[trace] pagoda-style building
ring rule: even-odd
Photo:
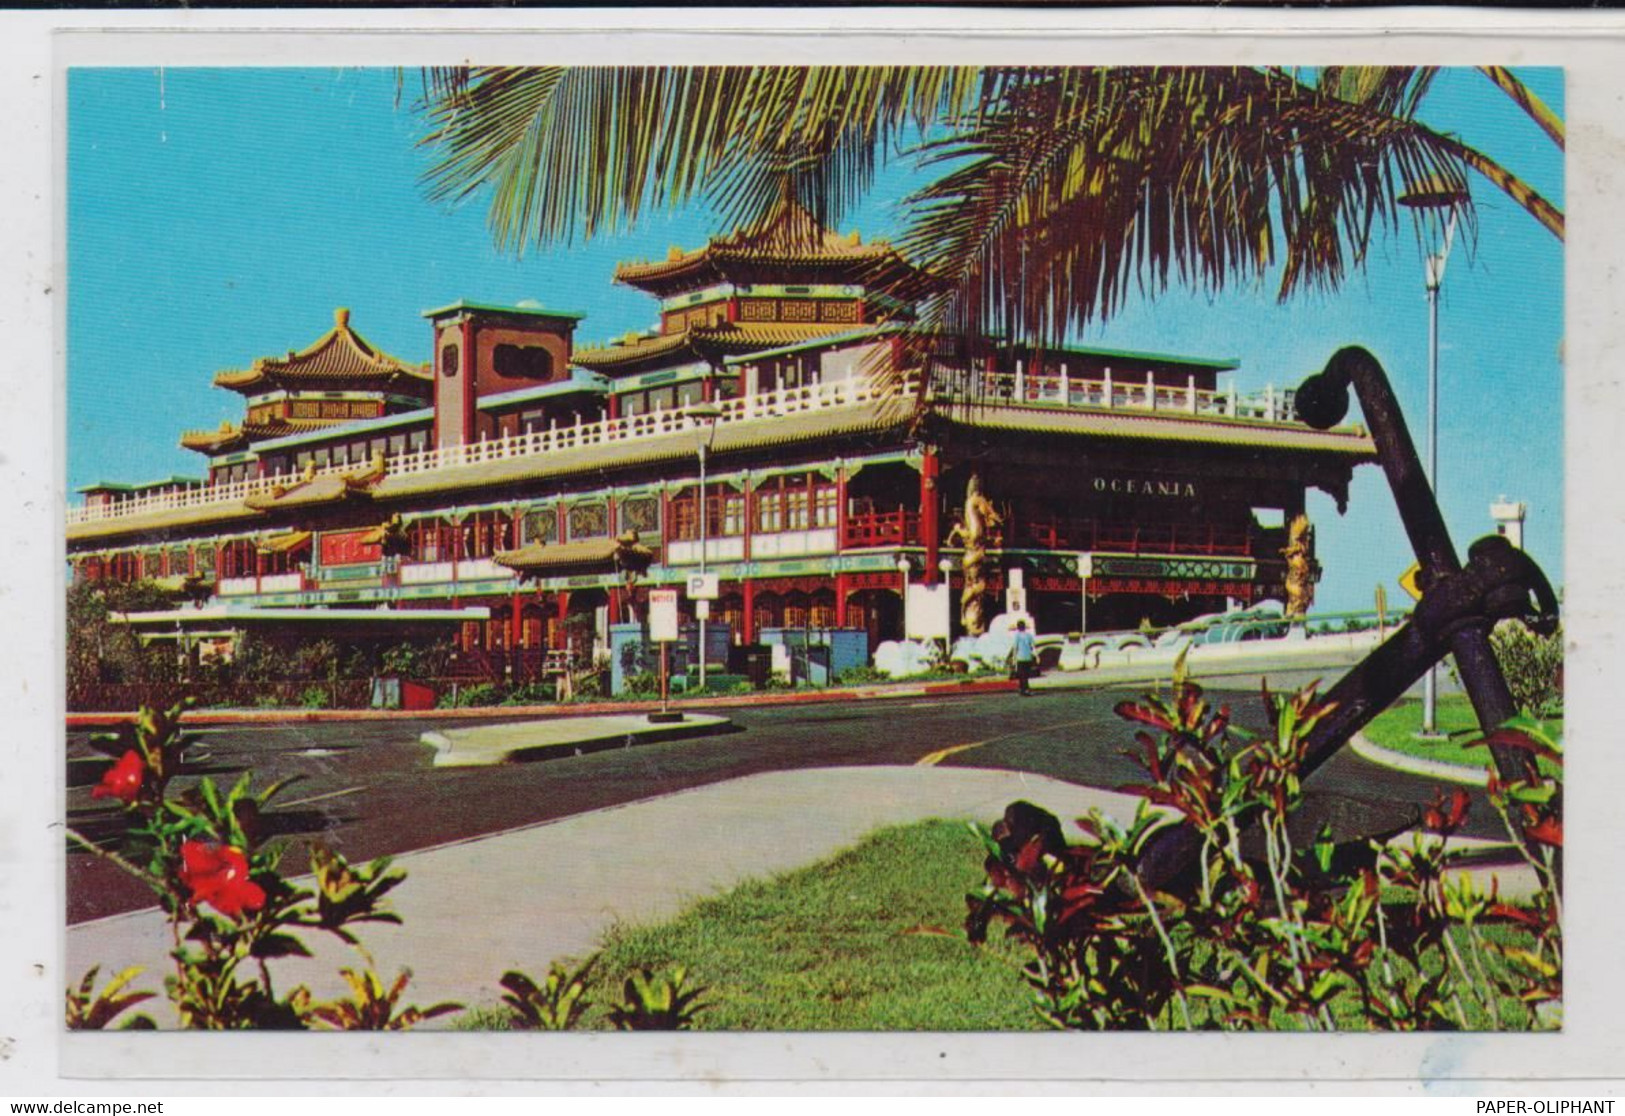
[[[348,309],[336,309],[334,327],[306,348],[278,357],[259,357],[246,369],[225,369],[214,375],[214,385],[243,395],[247,411],[241,424],[223,423],[217,431],[186,431],[180,445],[213,458],[226,458],[224,473],[210,473],[215,479],[242,480],[254,471],[230,466],[248,464],[230,458],[264,441],[421,408],[430,398],[434,379],[427,366],[413,366],[375,348],[350,326]]]
[[[589,638],[601,652],[650,586],[684,586],[702,564],[721,581],[709,620],[740,646],[789,630],[861,629],[872,646],[918,627],[918,592],[946,583],[954,636],[972,613],[960,599],[985,595],[988,615],[1019,603],[1046,633],[1160,626],[1284,595],[1286,530],[1315,487],[1344,503],[1353,467],[1375,459],[1371,440],[1359,427],[1319,432],[1297,421],[1289,392],[1240,395],[1226,379],[1236,360],[1080,347],[1042,350],[1010,339],[968,338],[934,363],[927,391],[904,341],[912,310],[893,295],[919,278],[889,244],[824,229],[792,207],[767,225],[653,262],[622,264],[614,277],[658,300],[660,329],[586,347],[575,342],[580,315],[541,306],[459,302],[427,312],[433,360],[419,368],[376,351],[339,315],[333,330],[307,349],[215,377],[249,402],[243,425],[184,441],[209,458],[209,480],[149,488],[96,485],[69,515],[68,545],[77,578],[178,577],[213,589],[207,601],[136,622],[239,630],[323,618],[380,632],[453,631],[466,661],[498,674],[528,676],[564,641]],[[697,485],[701,442],[709,455],[705,492]]]

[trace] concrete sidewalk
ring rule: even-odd
[[[1068,822],[1096,808],[1123,823],[1133,819],[1137,798],[1018,772],[959,768],[869,766],[760,774],[400,856],[394,865],[408,874],[388,902],[404,923],[356,928],[386,981],[404,966],[414,973],[406,1002],[426,1005],[446,1000],[487,1007],[500,1001],[499,977],[515,967],[540,978],[551,960],[588,955],[614,925],[658,922],[749,879],[768,877],[823,860],[880,827],[939,817],[994,822],[1012,800],[1027,799]],[[66,933],[66,977],[73,983],[93,964],[105,975],[135,964],[146,967],[135,987],[159,991],[169,971],[167,925],[155,907],[73,926]],[[346,994],[338,970],[365,965],[359,954],[326,934],[304,933],[313,958],[277,960],[273,967],[278,990],[306,983],[319,999]],[[1485,886],[1492,872],[1500,877],[1502,896],[1527,895],[1534,881],[1526,868],[1471,869]],[[142,1006],[166,1028],[176,1023],[161,997]]]
[[[934,767],[863,767],[791,771],[757,775],[401,856],[394,863],[409,876],[389,897],[404,925],[358,926],[360,936],[386,979],[404,965],[414,972],[408,1001],[422,1005],[449,999],[471,1005],[498,1003],[500,974],[516,966],[539,978],[553,959],[589,954],[612,925],[658,921],[741,882],[806,866],[849,846],[879,827],[938,817],[994,822],[1015,799],[1028,799],[1068,820],[1096,808],[1125,821],[1134,815],[1135,798],[1022,773]],[[66,963],[71,982],[98,963],[104,975],[134,964],[147,967],[135,984],[158,992],[169,969],[167,926],[156,908],[76,925],[67,931]],[[305,933],[314,958],[278,960],[273,973],[280,990],[305,982],[319,998],[345,993],[337,970],[363,964],[358,954],[327,934]],[[174,1026],[165,1002],[144,1005],[163,1025]]]

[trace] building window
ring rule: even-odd
[[[712,491],[706,501],[707,511],[706,538],[732,537],[743,535],[745,504],[744,494],[731,491]],[[697,501],[691,491],[671,500],[672,538],[680,540],[694,540],[698,538],[695,510]]]
[[[258,552],[252,540],[238,538],[223,545],[220,552],[220,578],[225,579],[251,577],[258,571]]]
[[[775,487],[771,492],[758,492],[756,510],[755,529],[758,533],[769,534],[783,531],[783,504],[780,491]]]
[[[804,476],[776,477],[759,485],[754,495],[756,531],[766,534],[781,531],[803,531],[813,527],[834,527],[836,522],[836,488],[834,484]]]
[[[415,521],[409,529],[409,537],[411,541],[410,560],[417,562],[432,563],[450,560],[454,551],[455,528],[441,520],[424,519]]]
[[[455,378],[458,374],[460,366],[460,351],[458,346],[454,344],[448,344],[442,348],[440,362],[441,375],[445,378]]]
[[[793,488],[786,491],[784,495],[786,529],[793,531],[805,531],[809,525],[809,494],[805,488]]]
[[[817,484],[814,489],[814,528],[832,528],[836,526],[838,517],[837,486],[833,484]]]
[[[493,368],[497,375],[506,378],[517,378],[537,380],[551,379],[554,371],[553,355],[544,347],[512,344],[498,344],[493,351]]]

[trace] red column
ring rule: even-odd
[[[838,468],[836,481],[837,491],[837,521],[836,525],[837,533],[837,552],[844,550],[846,543],[846,535],[848,508],[847,493],[847,474],[844,464]]]
[[[561,590],[555,594],[556,610],[556,618],[557,622],[555,643],[556,647],[561,648],[565,647],[564,638],[564,623],[568,616],[569,592]]]
[[[741,639],[742,643],[755,643],[754,597],[755,593],[754,581],[748,578],[741,579],[742,603]]]
[[[711,376],[707,375],[701,382],[702,398],[702,402],[713,402],[715,395],[715,383]]]
[[[938,576],[938,566],[940,543],[938,478],[940,470],[940,459],[935,448],[926,448],[922,460],[920,490],[920,529],[925,549],[925,568],[921,579],[924,584],[935,584]]]
[[[522,623],[521,619],[522,599],[520,591],[516,589],[511,595],[510,616],[510,631],[509,648],[510,652],[516,654],[521,645],[522,637]]]
[[[845,572],[836,574],[835,583],[835,624],[837,628],[843,628],[847,626],[847,600],[849,593],[849,577]]]
[[[607,398],[607,415],[610,420],[619,419],[620,415],[619,396],[615,394],[610,394]]]

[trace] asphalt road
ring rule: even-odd
[[[354,860],[403,853],[756,773],[794,768],[922,763],[1022,770],[1109,789],[1136,781],[1143,773],[1121,752],[1132,744],[1132,729],[1112,712],[1115,704],[1144,687],[1131,688],[1050,690],[1028,699],[1002,693],[928,700],[904,698],[727,710],[739,729],[734,733],[526,764],[472,768],[432,768],[432,749],[418,742],[419,734],[444,723],[415,720],[239,726],[199,729],[189,773],[228,784],[251,769],[257,785],[297,775],[263,821],[267,833],[288,838],[287,869],[304,871],[309,840],[320,838]],[[1329,818],[1340,833],[1401,828],[1432,795],[1431,784],[1366,763],[1350,753],[1335,757],[1310,783],[1314,819]],[[146,888],[104,860],[74,849],[68,857],[67,914],[70,924],[151,904]],[[120,812],[88,797],[105,764],[86,744],[90,733],[72,732],[68,741],[69,825],[93,840],[117,837]],[[1239,723],[1257,728],[1262,720],[1258,692],[1212,690],[1211,697],[1231,704]],[[1473,833],[1501,836],[1495,817],[1481,800],[1474,808]]]

